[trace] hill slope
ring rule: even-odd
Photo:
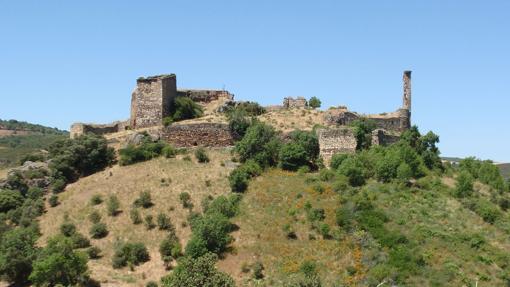
[[[450,194],[454,180],[447,178],[441,179],[432,176],[420,179],[412,189],[398,185],[372,182],[361,188],[348,188],[344,191],[334,192],[335,182],[321,182],[317,173],[302,174],[272,169],[252,181],[240,204],[239,213],[233,220],[239,229],[232,234],[235,239],[229,252],[218,262],[218,267],[233,276],[239,286],[278,286],[301,273],[303,262],[315,263],[324,286],[374,286],[387,278],[395,278],[413,286],[474,286],[478,280],[481,286],[503,286],[507,277],[510,245],[510,215],[491,202],[491,190],[478,183],[473,201],[455,198]],[[124,167],[116,166],[78,181],[68,186],[60,196],[61,203],[41,217],[42,245],[49,236],[56,234],[66,213],[82,234],[88,235],[91,224],[87,218],[92,210],[99,210],[109,230],[108,237],[90,242],[103,250],[103,258],[89,261],[92,276],[107,286],[141,286],[151,280],[158,281],[161,276],[168,273],[164,268],[157,247],[166,234],[156,229],[147,230],[144,225],[133,225],[128,217],[131,205],[141,191],[150,190],[155,206],[141,211],[142,215],[164,213],[170,216],[183,247],[190,236],[190,229],[186,221],[189,211],[183,208],[179,200],[179,193],[190,192],[195,211],[201,211],[201,200],[208,195],[214,196],[230,193],[226,176],[235,165],[231,162],[229,150],[208,150],[212,162],[205,164],[184,160],[182,155],[175,159],[159,159]],[[142,242],[147,245],[152,259],[131,271],[127,268],[113,269],[110,264],[116,241],[127,240]],[[109,194],[116,194],[120,198],[122,213],[115,217],[106,216],[105,203],[94,207],[88,202],[94,194],[101,194],[105,200]],[[352,229],[338,224],[337,211],[354,205]],[[498,210],[498,217],[491,225],[476,202],[482,202],[485,208]],[[253,265],[258,262],[264,266],[264,277],[262,281],[252,279]],[[397,243],[387,241],[395,237]],[[327,225],[330,231],[323,231]]]

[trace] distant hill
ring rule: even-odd
[[[502,164],[498,164],[498,168],[499,167],[502,174],[504,178],[510,178],[510,163],[506,163]]]
[[[56,128],[47,127],[42,125],[29,123],[28,122],[13,120],[14,119],[8,120],[4,120],[0,119],[0,137],[4,136],[15,135],[25,135],[33,133],[44,134],[67,134],[67,131],[60,130]]]
[[[20,160],[26,155],[45,149],[47,149],[50,144],[60,139],[68,137],[68,132],[55,128],[47,127],[42,125],[29,123],[28,122],[13,120],[0,120],[0,169],[18,165]]]

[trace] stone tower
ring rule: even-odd
[[[161,125],[163,118],[170,115],[172,105],[177,94],[176,83],[176,78],[175,74],[171,74],[167,75],[161,75],[144,78],[142,77],[137,79],[137,85],[132,94],[131,105],[131,109],[130,126],[132,129],[149,127]]]
[[[403,78],[403,107],[401,108],[409,110],[410,113],[411,111],[411,71],[404,71]]]

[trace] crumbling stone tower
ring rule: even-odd
[[[410,113],[411,111],[411,71],[404,71],[403,78],[403,109],[408,109]]]
[[[131,105],[131,111],[130,126],[132,129],[149,127],[161,125],[163,118],[170,115],[172,105],[177,94],[176,82],[176,78],[175,74],[171,74],[167,75],[161,75],[144,78],[142,77],[137,79],[137,85],[132,94]]]

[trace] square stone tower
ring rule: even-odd
[[[163,118],[169,116],[177,93],[176,82],[176,78],[175,74],[170,74],[168,75],[161,75],[144,78],[142,77],[137,79],[137,85],[132,94],[131,105],[131,110],[130,125],[132,129],[149,127],[161,125]]]

